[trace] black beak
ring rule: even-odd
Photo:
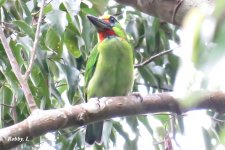
[[[87,15],[87,17],[95,27],[97,30],[98,31],[103,31],[105,29],[111,29],[111,27],[109,23],[107,23],[104,21],[96,17],[91,15]]]

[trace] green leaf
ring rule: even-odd
[[[109,138],[111,133],[112,127],[112,121],[105,121],[104,124],[103,132],[102,137],[104,140],[104,144],[106,147],[106,149],[110,149],[108,148],[109,144]]]
[[[116,128],[116,130],[126,141],[130,141],[128,133],[126,133],[123,129],[122,125],[121,124],[117,122],[113,122],[113,126],[115,130]]]
[[[113,145],[117,144],[116,143],[116,136],[115,132],[111,132],[110,137],[111,142],[112,140]]]
[[[146,83],[150,83],[154,85],[157,85],[158,83],[156,78],[149,67],[147,66],[142,67],[138,68],[139,72],[143,78]]]
[[[21,68],[21,66],[22,66],[24,62],[23,57],[21,51],[22,51],[22,47],[18,44],[17,43],[16,41],[10,40],[10,43],[9,43],[15,57],[17,61]]]
[[[203,137],[204,139],[205,145],[207,148],[207,150],[209,150],[213,149],[212,140],[212,135],[210,135],[210,130],[206,130],[205,128],[202,128]],[[216,139],[218,136],[217,134]]]
[[[0,0],[0,7],[2,7],[6,1],[7,0]]]
[[[70,142],[68,150],[75,150],[73,149],[85,150],[84,146],[83,148],[84,142],[84,135],[79,132],[77,132],[73,135],[75,136],[71,139],[74,139]]]
[[[129,137],[129,134],[124,131],[123,127],[120,123],[116,122],[113,122],[113,126],[124,139],[125,140],[124,149],[129,150],[127,149],[132,150],[136,150],[137,148],[137,138],[136,138],[133,140],[132,141]]]
[[[133,37],[133,41],[132,42],[134,46],[134,47],[138,47],[141,43],[144,37],[143,34],[144,36],[144,25],[140,18],[135,18],[135,19],[128,22],[126,27],[126,31]]]
[[[37,49],[36,54],[37,58],[37,62],[36,62],[38,66],[39,66],[42,73],[46,76],[49,74],[49,67],[47,63],[48,56],[47,58],[47,52],[46,51],[42,51],[39,49]]]
[[[19,0],[16,0],[15,2],[15,6],[16,10],[19,14],[21,16],[23,16],[23,9],[22,8]]]
[[[78,14],[76,13],[78,13],[80,9],[80,5],[81,1],[76,1],[78,0],[73,1],[69,0],[64,0],[62,4],[61,2],[60,9],[66,11],[67,11],[68,14],[70,14],[70,16],[74,16]]]
[[[51,94],[55,97],[57,98],[59,104],[63,104],[63,99],[62,101],[61,95],[54,84],[52,82],[51,87]]]
[[[39,75],[40,71],[39,67],[35,64],[34,64],[31,71],[30,78],[34,86],[38,86],[38,85],[40,81],[40,76]]]
[[[136,116],[128,116],[130,117],[126,117],[126,121],[129,125],[134,133],[139,133],[138,130],[137,126],[138,128],[138,121]]]
[[[77,26],[79,26],[79,22],[81,21],[77,20],[76,19],[77,15],[80,9],[80,3],[82,2],[78,1],[64,0],[63,3],[60,4],[60,9],[68,13],[66,13],[66,18],[68,22],[68,24],[67,29],[69,26],[69,29],[73,30],[75,33],[80,35],[79,27]]]
[[[91,9],[93,9],[99,13],[99,14],[103,14],[104,11],[108,2],[108,0],[97,0],[99,1],[94,0],[90,0],[93,5],[93,8]]]
[[[78,41],[75,35],[75,34],[76,33],[71,30],[67,28],[64,33],[63,39],[66,46],[70,53],[76,58],[80,57],[81,54],[78,47]]]
[[[49,2],[49,4],[45,6],[43,10],[44,14],[48,14],[49,12],[53,11],[53,8],[51,4]]]
[[[28,4],[27,6],[25,1],[20,1],[22,7],[24,11],[26,18],[25,16],[25,21],[29,23],[33,22],[32,21],[32,16],[30,11],[28,7]]]
[[[91,14],[95,16],[99,15],[99,11],[98,13],[95,9],[91,8],[89,8],[88,5],[83,2],[82,1],[80,7],[83,13],[84,12],[86,14]]]
[[[12,22],[14,23],[13,24],[17,26],[23,33],[24,31],[24,34],[26,34],[33,39],[34,39],[34,36],[35,34],[33,30],[30,25],[28,25],[25,21],[21,20],[16,20]]]
[[[8,19],[7,20],[11,19],[10,20],[12,19],[21,20],[22,18],[17,10],[15,4],[16,6],[15,1],[16,0],[7,0],[5,4],[4,3],[4,7],[1,8],[5,9],[5,10],[6,15],[4,16]]]
[[[138,115],[138,120],[144,125],[151,135],[153,135],[153,129],[152,129],[146,116],[140,115],[139,117]]]
[[[65,29],[68,24],[68,22],[66,18],[66,12],[58,10],[54,10],[52,11],[46,15],[45,21],[51,26],[54,27],[55,31],[59,33],[61,35]]]
[[[3,93],[0,93],[2,96],[1,103],[9,105],[11,105],[13,98],[13,94],[12,89],[8,88],[7,86],[3,86],[2,88],[1,86],[1,92]]]
[[[223,0],[217,0],[215,4],[217,5],[215,5],[216,7],[214,13],[218,18],[222,16],[220,15],[223,14],[225,5],[225,1]]]
[[[172,86],[174,83],[176,78],[176,74],[179,66],[179,59],[176,55],[172,54],[170,54],[169,53],[168,58],[169,63],[167,64],[165,69],[166,69],[167,74],[169,74],[169,76],[171,79]]]
[[[78,85],[79,74],[80,72],[75,68],[71,66],[66,65],[59,63],[56,64],[60,67],[59,68],[64,72],[64,77],[67,81],[68,86],[69,84],[68,94],[67,92],[68,98],[71,102],[72,101],[75,94],[76,89]]]
[[[55,52],[59,55],[59,54],[62,55],[58,52],[61,52],[62,47],[61,46],[61,39],[59,35],[53,27],[50,27],[47,32],[46,35],[45,41],[45,45],[51,50]]]
[[[82,32],[82,36],[84,40],[85,44],[85,50],[88,52],[94,47],[92,46],[96,44],[94,42],[93,44],[93,39],[95,35],[97,38],[97,34],[93,32],[94,30],[93,25],[92,27],[91,25],[85,14],[84,14],[80,12],[80,16],[82,19],[82,23],[81,21],[83,28],[84,28]],[[92,28],[93,30],[91,30]],[[95,42],[97,42],[96,40]]]
[[[13,93],[11,89],[6,86],[2,86],[0,89],[0,99],[1,97],[0,104],[2,104],[11,105],[13,100]],[[9,122],[13,121],[12,120],[9,113],[10,108],[2,105],[0,107],[0,113],[1,121],[0,126],[5,126],[7,125],[3,122],[7,122],[7,123],[7,124],[11,124],[12,123],[8,123]]]
[[[50,108],[51,108],[50,93],[49,87],[50,89],[49,80],[49,75],[45,75],[41,72],[40,72],[34,77],[33,75],[33,78],[38,78],[35,80],[38,80],[37,85],[33,86],[34,89],[32,90],[34,91],[33,94],[37,94],[37,99],[40,100],[36,103],[40,104],[41,109]],[[29,85],[31,86],[31,84],[29,81]]]
[[[10,86],[12,90],[13,88],[13,91],[18,91],[18,87],[19,89],[18,84],[19,84],[15,75],[10,69],[6,69],[6,70],[1,69],[1,70],[3,74],[6,79],[7,82]]]
[[[72,16],[69,14],[67,14],[68,25],[67,28],[68,28],[74,32],[75,32],[76,35],[81,36],[81,34],[79,30],[79,26],[78,25],[80,21],[75,19],[77,18],[73,16]]]

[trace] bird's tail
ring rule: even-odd
[[[101,143],[102,139],[100,138],[102,138],[103,122],[103,121],[95,123],[88,125],[87,125],[85,137],[85,141],[89,144],[91,145],[95,143],[93,142]]]

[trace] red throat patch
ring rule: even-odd
[[[116,35],[114,31],[110,29],[106,29],[100,32],[98,32],[99,39],[101,43],[105,38],[107,38],[109,36]]]

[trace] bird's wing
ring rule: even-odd
[[[93,75],[95,71],[96,66],[99,54],[98,47],[98,43],[93,49],[91,52],[86,65],[85,74],[85,87],[87,88],[89,82]]]

